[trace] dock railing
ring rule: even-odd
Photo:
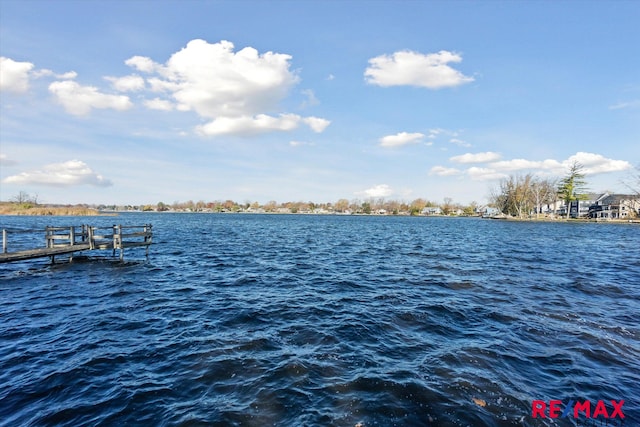
[[[35,230],[2,230],[2,254],[0,254],[0,262],[7,262],[49,256],[54,261],[55,255],[69,254],[71,260],[74,253],[87,250],[112,250],[114,257],[118,249],[120,261],[124,259],[124,248],[145,247],[147,258],[149,253],[149,247],[152,242],[152,224],[127,226],[119,225],[97,227],[88,225],[74,226],[46,226],[45,231],[45,247],[26,250],[20,249],[9,252],[10,240],[9,235],[20,233],[33,233]],[[24,243],[16,247],[24,246]]]

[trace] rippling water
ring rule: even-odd
[[[154,242],[148,262],[142,250],[127,252],[125,264],[108,260],[82,260],[50,266],[43,260],[0,266],[0,426],[93,425],[391,426],[422,425],[445,426],[575,425],[574,419],[533,419],[531,413],[532,400],[624,400],[625,426],[640,425],[640,226],[627,224],[521,223],[473,219],[267,215],[136,214],[97,218],[0,218],[0,228],[41,228],[48,224],[154,224]]]

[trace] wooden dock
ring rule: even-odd
[[[46,227],[44,231],[45,246],[33,249],[25,249],[13,251],[9,251],[9,246],[19,246],[18,241],[20,235],[37,232],[33,230],[2,230],[2,253],[0,253],[0,263],[20,261],[44,257],[49,257],[53,263],[57,255],[69,255],[69,260],[73,260],[73,255],[78,252],[98,250],[112,250],[112,256],[116,257],[116,251],[119,251],[119,260],[124,260],[124,252],[125,248],[144,247],[147,258],[152,240],[152,224],[137,226],[114,225],[109,227],[96,227],[87,225],[60,227]]]

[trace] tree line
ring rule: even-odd
[[[512,175],[501,180],[497,187],[492,190],[491,197],[491,203],[502,213],[509,216],[521,218],[527,217],[534,213],[538,215],[542,212],[544,205],[551,205],[555,207],[558,201],[562,201],[567,208],[565,215],[569,216],[569,207],[573,201],[587,200],[587,182],[585,178],[584,166],[575,161],[570,167],[566,175],[561,178],[541,178],[531,173],[523,175]]]
[[[133,206],[98,206],[102,209],[155,211],[164,212],[170,211],[185,212],[257,212],[276,213],[280,212],[295,213],[323,212],[328,213],[379,214],[402,215],[417,215],[424,214],[426,208],[435,208],[429,211],[443,215],[476,215],[480,206],[476,201],[468,204],[455,203],[452,198],[446,198],[440,203],[422,198],[418,198],[408,202],[383,198],[355,199],[350,200],[342,198],[334,202],[321,203],[300,201],[279,203],[273,200],[262,204],[258,202],[248,202],[241,203],[231,200],[206,202],[202,200],[195,202],[191,200],[184,202],[175,202],[171,204],[160,202],[155,205]]]

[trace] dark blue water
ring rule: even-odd
[[[124,263],[108,260],[82,260],[49,266],[46,259],[0,266],[0,426],[80,425],[255,426],[512,426],[575,425],[573,418],[536,420],[531,415],[532,400],[623,400],[626,427],[640,424],[640,226],[628,224],[524,223],[471,219],[372,217],[185,214],[134,214],[99,218],[34,218],[0,217],[0,228],[41,228],[48,224],[154,224],[154,242],[148,262],[143,250],[126,252]]]

